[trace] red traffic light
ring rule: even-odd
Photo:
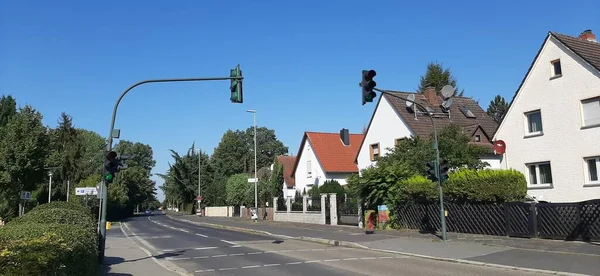
[[[117,153],[115,151],[111,151],[107,154],[106,158],[109,160],[112,160],[117,158]]]
[[[367,81],[371,81],[376,75],[376,71],[374,70],[363,70],[363,78]]]

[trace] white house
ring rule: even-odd
[[[600,166],[600,45],[591,31],[586,30],[578,38],[552,32],[548,34],[512,100],[510,107],[493,139],[506,142],[506,152],[501,164],[505,168],[513,168],[527,175],[528,193],[540,200],[555,202],[574,202],[600,198],[600,183],[598,173]]]
[[[398,141],[411,136],[428,137],[433,131],[431,120],[424,110],[413,106],[407,106],[406,101],[389,95],[385,94],[378,101],[368,126],[365,137],[355,158],[355,162],[360,170],[376,165],[376,157],[385,155],[395,146]],[[491,168],[500,168],[500,156],[494,155],[491,151],[492,146],[491,139],[499,125],[472,99],[464,97],[453,97],[453,104],[447,109],[441,107],[443,99],[437,95],[434,88],[427,88],[423,93],[395,92],[391,94],[404,98],[414,95],[416,102],[430,109],[433,113],[434,120],[438,131],[451,124],[462,126],[463,132],[471,138],[471,143],[490,148],[490,154],[481,156],[481,160],[489,163]]]
[[[307,193],[315,184],[321,185],[327,180],[336,180],[342,185],[347,184],[346,179],[350,174],[358,172],[358,168],[354,162],[354,159],[364,136],[363,134],[350,134],[348,129],[343,129],[338,133],[305,132],[302,140],[292,174],[295,179],[296,190],[302,191],[306,188]]]
[[[296,190],[295,187],[295,180],[292,176],[292,171],[296,161],[296,156],[287,156],[283,155],[281,156],[277,156],[277,160],[279,164],[283,166],[283,172],[284,182],[282,183],[283,187],[283,194],[285,198],[294,198]],[[272,172],[274,168],[274,164],[273,163],[270,168]]]

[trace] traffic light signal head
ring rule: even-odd
[[[437,177],[437,170],[436,161],[432,161],[427,163],[428,170],[427,171],[427,178],[434,182],[437,182],[438,178]]]
[[[104,180],[108,183],[112,183],[114,180],[115,176],[119,171],[119,166],[121,165],[116,152],[114,151],[110,151],[106,156],[105,164],[105,168],[106,172],[104,175]]]
[[[230,90],[231,91],[231,95],[230,99],[232,103],[243,103],[243,93],[242,80],[238,79],[231,79]],[[235,68],[230,70],[230,77],[234,78],[238,77],[242,77],[242,73],[239,65]]]
[[[440,178],[442,182],[446,181],[449,178],[448,173],[449,169],[447,160],[443,159],[441,159],[440,162],[440,167],[439,172]]]
[[[376,86],[376,82],[373,80],[376,75],[376,71],[374,70],[363,70],[362,73],[362,80],[360,84],[360,85],[362,89],[362,105],[363,105],[367,102],[373,102],[373,100],[376,96],[376,94],[373,90]]]

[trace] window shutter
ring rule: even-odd
[[[595,100],[588,101],[584,101],[582,104],[583,109],[584,125],[585,126],[597,124],[600,124],[600,99],[593,99]]]

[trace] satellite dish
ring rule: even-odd
[[[411,95],[408,95],[407,99],[409,100],[407,101],[406,102],[407,107],[409,107],[413,106],[415,99],[415,95],[414,94],[410,94]]]
[[[453,102],[452,98],[447,98],[447,99],[443,101],[442,106],[444,109],[448,110],[452,104]]]
[[[450,85],[446,85],[442,88],[441,93],[444,97],[444,98],[448,98],[452,97],[455,93],[455,88]]]

